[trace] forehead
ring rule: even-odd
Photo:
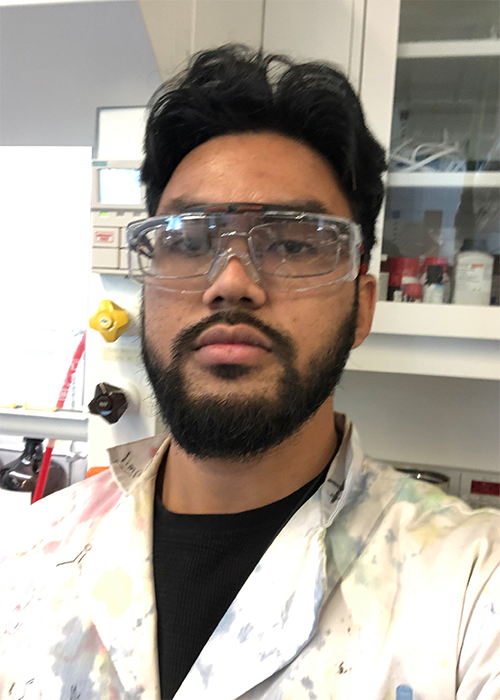
[[[324,158],[311,148],[293,139],[273,133],[253,133],[217,137],[192,150],[177,167],[163,192],[157,214],[165,214],[174,212],[176,200],[202,204],[226,202],[252,202],[284,204],[303,202],[316,202],[316,208],[338,216],[352,217],[350,207],[338,183],[337,176]]]

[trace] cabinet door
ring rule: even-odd
[[[289,54],[294,58],[301,60],[327,60],[337,64],[357,84],[358,80],[359,56],[361,49],[361,30],[364,5],[356,0],[267,0],[265,7],[263,41],[263,48],[268,52]]]
[[[176,74],[194,52],[216,47],[228,43],[245,43],[257,48],[262,44],[262,33],[264,0],[137,0],[141,9],[158,65],[162,79],[166,80]]]
[[[387,0],[383,3],[367,3],[365,23],[360,93],[368,124],[385,147],[389,163],[386,199],[377,226],[377,245],[373,248],[370,272],[379,277],[379,298],[370,339],[352,355],[358,369],[486,379],[500,379],[500,318],[498,276],[500,245],[499,186],[499,30],[500,0]],[[481,271],[488,273],[491,283],[479,305],[468,305],[454,295],[457,280],[462,287],[475,284]],[[394,298],[395,279],[389,272],[408,257],[408,266],[400,274],[399,287],[412,283],[411,290],[400,290]],[[439,289],[424,301],[426,283],[431,276]],[[457,266],[457,253],[465,253],[465,265]],[[394,303],[405,295],[411,303]],[[477,253],[484,261],[471,259]]]
[[[262,35],[263,0],[211,0],[196,0],[193,10],[193,50],[196,51],[219,46],[226,43],[244,43],[257,48],[261,45]]]
[[[500,42],[499,35],[500,2],[493,0],[401,0],[393,102],[386,101],[384,119],[375,120],[376,126],[388,149],[389,170],[381,253],[389,275],[389,290],[383,301],[409,300],[426,303],[451,303],[467,306],[498,306],[500,301],[499,275],[500,249],[500,210],[499,206],[500,164],[499,93]],[[374,78],[363,74],[363,96],[371,117],[374,113],[374,101],[370,99]],[[366,42],[374,40],[372,30]],[[391,107],[391,119],[386,118]],[[390,65],[385,75],[389,77]]]
[[[161,0],[138,0],[151,39],[162,77],[166,79],[172,75],[191,53],[227,43],[243,43],[268,52],[289,54],[292,58],[300,60],[327,60],[336,64],[348,75],[355,87],[359,87],[363,27],[365,8],[365,0]]]

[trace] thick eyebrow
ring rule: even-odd
[[[274,204],[281,209],[287,209],[291,211],[307,212],[311,213],[328,214],[328,209],[323,203],[315,199],[309,199],[307,200],[291,200],[280,202],[265,202],[267,206]],[[158,216],[167,216],[173,214],[178,214],[187,211],[193,207],[206,206],[210,204],[218,204],[215,202],[204,202],[196,200],[189,200],[180,196],[166,203],[159,208],[156,214]]]
[[[167,216],[173,214],[179,214],[184,212],[195,206],[203,206],[207,203],[195,200],[190,200],[180,197],[167,202],[157,210],[156,216]]]
[[[282,203],[291,210],[294,211],[323,214],[329,214],[327,207],[323,203],[318,200],[314,199],[308,200],[293,200]]]

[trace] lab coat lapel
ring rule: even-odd
[[[150,700],[160,700],[157,654],[157,625],[152,558],[153,516],[155,478],[161,454],[141,476],[137,484],[121,497],[115,508],[102,523],[98,537],[87,557],[82,584],[88,600],[88,608],[91,618],[115,668],[128,697],[135,697]]]
[[[391,487],[391,477],[386,477],[389,468],[365,459],[358,433],[350,421],[346,420],[343,440],[338,454],[333,462],[320,491],[321,507],[321,521],[326,529],[325,536],[326,570],[328,577],[328,590],[332,590],[367,545],[372,532],[377,525],[385,510],[396,496]]]
[[[357,434],[346,430],[342,446],[330,469],[324,486],[304,504],[277,536],[232,603],[176,694],[174,700],[235,700],[284,667],[296,657],[312,637],[323,602],[362,551],[385,509],[395,497],[378,470],[374,470],[365,465]],[[88,593],[91,616],[126,691],[150,700],[159,700],[156,615],[152,560],[153,515],[155,476],[167,443],[105,520],[98,544],[87,554],[84,588]],[[339,489],[344,473],[348,473],[345,488]]]
[[[198,698],[205,700],[233,700],[258,684],[283,667],[300,652],[312,634],[324,593],[323,546],[320,524],[319,494],[315,494],[293,517],[273,542],[234,600],[175,696],[175,700],[192,700]]]
[[[364,549],[387,509],[396,496],[380,464],[372,467],[365,461],[358,435],[350,423],[346,428],[343,442],[323,485],[293,517],[273,542],[234,600],[175,696],[175,700],[235,700],[284,667],[296,657],[313,636],[322,606]]]
[[[391,468],[364,458],[359,437],[356,430],[351,426],[352,433],[351,438],[346,445],[346,464],[349,465],[343,494],[336,508],[329,507],[326,484],[322,496],[323,517],[327,527],[325,538],[327,589],[332,591],[354,563],[361,555],[371,540],[386,512],[398,496],[394,488],[393,472]]]

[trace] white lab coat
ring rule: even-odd
[[[294,515],[267,550],[218,625],[175,696],[177,700],[500,700],[500,511],[489,509],[473,511],[461,500],[364,457],[355,429],[345,420],[343,441],[323,485]],[[10,533],[1,533],[4,545],[0,560],[0,700],[159,700],[155,604],[152,560],[152,531],[155,476],[169,441],[160,436],[111,449],[112,469],[46,498],[31,507],[27,526],[13,547]]]

